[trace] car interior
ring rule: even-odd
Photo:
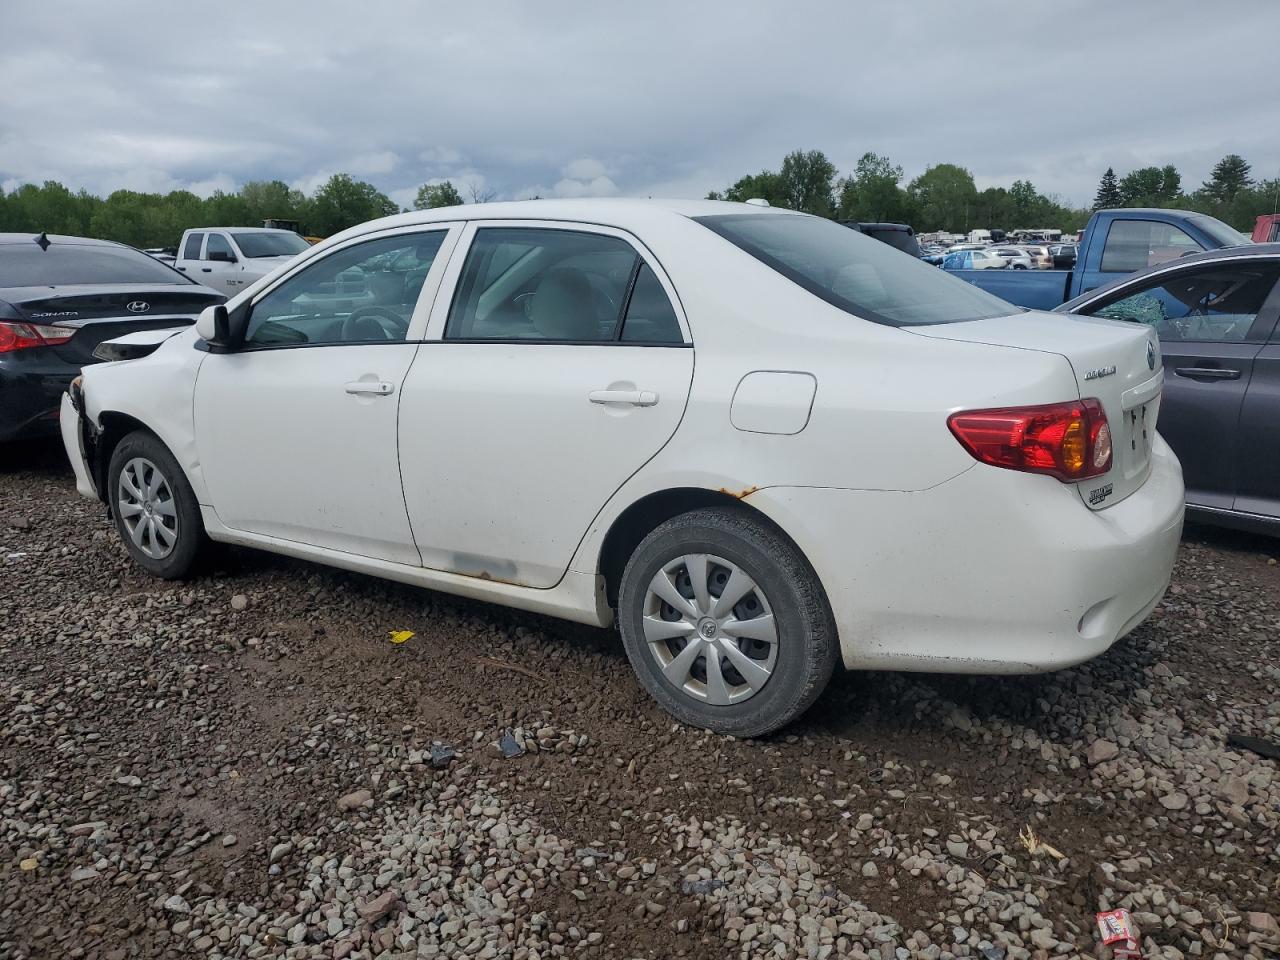
[[[1106,305],[1096,311],[1096,315],[1112,319],[1140,322],[1154,327],[1163,341],[1244,341],[1277,280],[1276,267],[1240,267],[1184,274]]]

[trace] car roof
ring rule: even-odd
[[[64,235],[50,234],[44,235],[50,244],[121,247],[125,245],[112,241]],[[8,232],[0,234],[0,244],[29,244],[34,243],[43,235],[39,233],[29,233]]]

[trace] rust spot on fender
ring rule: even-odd
[[[740,500],[745,499],[759,490],[759,486],[754,485],[740,490],[733,490],[723,487],[719,489],[719,492],[726,494]]]

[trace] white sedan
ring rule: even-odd
[[[835,668],[976,672],[1040,672],[1095,657],[1143,620],[1165,592],[1182,527],[1183,491],[1180,465],[1155,430],[1163,377],[1154,332],[1140,325],[1026,312],[837,223],[787,211],[725,203],[588,200],[496,204],[422,211],[367,223],[326,240],[181,331],[135,335],[113,345],[118,361],[90,366],[63,401],[63,435],[82,493],[105,500],[126,548],[142,569],[164,578],[187,576],[209,540],[245,545],[603,627],[615,623],[641,684],[679,720],[720,732],[755,736],[785,725],[815,701]]]

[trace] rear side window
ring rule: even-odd
[[[1201,252],[1201,246],[1180,228],[1171,224],[1144,220],[1117,220],[1112,223],[1105,242],[1100,269],[1104,272],[1134,272],[1193,253]]]
[[[0,287],[39,286],[54,286],[76,284],[112,284],[119,283],[180,284],[194,282],[147,255],[128,247],[112,245],[58,243],[54,241],[44,250],[35,243],[0,244]]]
[[[683,340],[678,320],[672,305],[661,283],[648,264],[641,263],[628,306],[621,338],[625,342],[666,343],[681,343]]]
[[[1021,309],[873,239],[825,219],[797,214],[766,214],[738,214],[695,218],[696,221],[817,297],[857,317],[893,326],[923,325],[974,320],[1014,314]],[[956,262],[948,255],[943,267],[954,270]]]
[[[188,235],[183,248],[182,255],[183,259],[196,260],[200,259],[201,245],[204,237],[204,233],[194,233]]]
[[[614,341],[619,330],[628,291],[639,256],[629,244],[616,237],[568,230],[494,227],[478,230],[464,264],[446,326],[445,338],[471,340],[526,340],[582,343]]]

